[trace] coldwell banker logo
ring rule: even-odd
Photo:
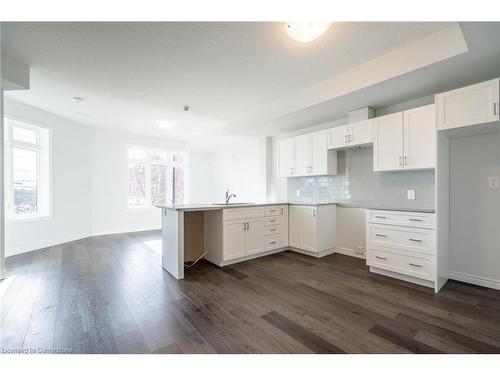
[[[73,348],[34,348],[30,347],[22,348],[14,348],[2,347],[1,350],[2,354],[68,354],[73,352]]]

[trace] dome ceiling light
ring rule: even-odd
[[[327,31],[331,25],[331,22],[291,22],[284,24],[285,30],[289,37],[297,41],[305,43],[317,39]]]

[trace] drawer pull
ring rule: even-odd
[[[382,237],[385,238],[388,236],[386,235],[376,233],[375,235],[378,237]]]
[[[277,241],[273,241],[268,244],[274,245],[272,244],[276,244]]]
[[[410,266],[421,268],[423,266],[419,264],[409,263]]]
[[[273,223],[277,221],[275,220],[270,220],[270,222],[274,222]]]
[[[423,241],[418,239],[409,238],[409,241],[421,243]]]
[[[374,256],[378,259],[385,260],[388,258],[377,256]]]
[[[376,214],[375,218],[384,219],[388,218],[385,216],[377,216]]]
[[[268,231],[273,232],[277,231],[275,230],[277,229],[271,229]]]
[[[408,220],[410,221],[417,222],[422,222],[422,219],[409,218]]]

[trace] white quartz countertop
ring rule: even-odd
[[[300,203],[278,202],[270,202],[248,203],[239,203],[235,202],[228,205],[223,204],[203,203],[186,204],[174,205],[158,205],[155,207],[162,208],[180,211],[196,211],[217,210],[231,208],[236,208],[255,207],[259,206],[282,205],[292,205],[309,206],[330,205],[334,205],[337,203]]]

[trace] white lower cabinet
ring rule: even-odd
[[[289,208],[289,246],[298,249],[313,253],[321,253],[327,251],[333,251],[336,245],[336,205],[330,205],[306,206],[298,205],[291,205]]]
[[[254,255],[275,249],[288,246],[288,205],[273,205],[271,206],[266,206],[243,208],[225,209],[223,213],[223,228],[222,261],[224,262]]]
[[[393,211],[367,210],[366,222],[367,263],[372,271],[383,270],[391,272],[390,276],[419,283],[419,279],[434,283],[436,279],[435,262],[435,219],[433,213],[420,213]]]

